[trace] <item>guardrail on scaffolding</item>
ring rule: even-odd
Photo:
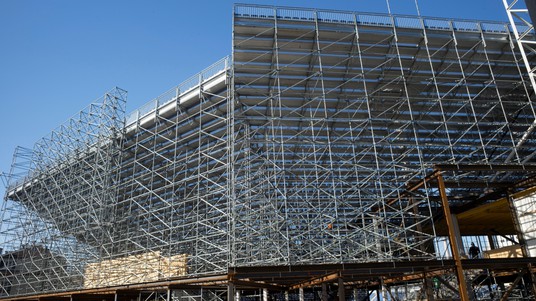
[[[359,25],[366,25],[388,27],[396,26],[400,28],[419,29],[423,28],[434,30],[443,30],[448,31],[452,30],[470,32],[507,33],[512,31],[511,27],[507,22],[491,21],[478,21],[474,20],[450,19],[427,17],[420,17],[409,15],[393,15],[377,13],[347,12],[348,11],[324,10],[300,8],[264,6],[243,4],[236,4],[234,8],[234,14],[238,17],[248,17],[266,19],[272,19],[276,16],[280,19],[296,21],[313,21],[318,20],[319,22],[330,23],[354,24],[355,22]]]
[[[203,70],[187,79],[181,83],[148,102],[136,110],[127,115],[125,127],[127,127],[134,123],[141,118],[156,111],[159,108],[176,99],[180,95],[199,86],[203,83],[229,69],[231,60],[230,56],[226,56]]]

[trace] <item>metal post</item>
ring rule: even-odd
[[[497,247],[494,240],[493,235],[488,235],[488,240],[490,247],[491,250],[493,250],[497,248]]]
[[[517,211],[515,206],[514,201],[510,193],[507,194],[507,199],[510,212],[511,216],[512,216],[512,220],[516,233],[523,257],[528,257],[529,254],[526,242],[520,224]]]
[[[388,297],[388,290],[386,286],[385,285],[383,277],[380,277],[380,283],[381,293],[381,295],[379,290],[378,292],[378,296],[381,296],[382,300],[389,300]]]
[[[299,301],[304,301],[304,290],[303,288],[299,288]]]
[[[345,290],[343,278],[339,277],[338,282],[338,295],[339,301],[345,301]]]
[[[446,193],[445,184],[441,173],[438,173],[437,178],[441,200],[444,214],[447,225],[447,227],[451,249],[455,263],[456,274],[458,281],[460,297],[461,301],[469,301],[468,293],[462,266],[461,259],[459,252],[459,248],[457,243],[456,236],[453,230],[453,223],[447,196]]]
[[[326,283],[322,283],[321,288],[322,289],[321,296],[321,301],[328,301],[328,300],[327,284]]]
[[[228,283],[227,292],[227,301],[234,301],[235,291],[235,287],[233,283],[231,282]]]
[[[427,273],[426,268],[425,271],[423,273],[423,280],[424,288],[426,295],[428,301],[433,301],[434,299],[433,287],[432,286],[430,282],[430,280],[427,276]]]
[[[456,214],[451,214],[452,226],[452,231],[455,236],[459,252],[461,257],[467,257],[464,246],[463,245],[463,241],[461,237],[457,216]]]

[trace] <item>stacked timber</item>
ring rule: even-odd
[[[168,257],[161,256],[160,251],[154,251],[134,255],[91,263],[87,264],[85,271],[84,284],[84,288],[92,288],[125,285],[135,283],[151,282],[176,277],[187,275],[187,254],[181,254]]]

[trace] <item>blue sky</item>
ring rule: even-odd
[[[129,92],[127,107],[128,113],[221,58],[231,53],[232,1],[167,1],[132,0],[128,1],[8,0],[0,0],[0,171],[9,172],[13,152],[16,146],[32,147],[33,143],[50,132],[80,110],[115,86],[121,87]],[[507,21],[501,0],[417,0],[422,15],[438,17]],[[382,0],[278,1],[243,1],[260,4],[372,12],[387,12],[386,2]],[[398,14],[416,14],[415,0],[390,0],[392,12]],[[4,196],[4,188],[0,183],[0,196]]]

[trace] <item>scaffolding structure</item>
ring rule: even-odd
[[[424,178],[439,164],[480,164],[487,165],[511,163],[521,166],[532,163],[534,135],[530,129],[535,117],[530,84],[518,63],[519,52],[512,46],[509,28],[504,24],[417,18],[413,17],[329,12],[311,10],[249,6],[238,6],[235,11],[234,32],[234,92],[236,99],[235,127],[238,134],[235,144],[235,153],[239,158],[236,170],[236,198],[243,213],[237,214],[234,255],[238,265],[256,261],[285,263],[329,261],[343,262],[434,258],[425,248],[435,233],[425,233],[422,228],[431,221],[437,205],[433,200],[439,192],[426,188],[419,194],[405,194],[408,183]],[[461,183],[514,181],[519,174],[480,171],[454,175],[448,180]],[[472,194],[471,188],[449,190],[452,199]]]
[[[534,95],[510,26],[504,23],[247,5],[239,4],[234,8],[232,56],[221,60],[132,113],[125,116],[126,91],[114,89],[30,149],[17,149],[0,221],[0,239],[4,253],[0,254],[1,296],[15,299],[30,294],[67,292],[81,289],[97,295],[108,287],[155,289],[146,299],[239,300],[241,288],[263,288],[255,298],[267,300],[268,290],[288,291],[271,297],[289,301],[288,289],[297,290],[292,296],[304,300],[308,287],[321,286],[321,300],[327,300],[330,280],[337,287],[340,300],[344,300],[345,287],[352,287],[354,301],[378,287],[386,300],[401,296],[434,295],[430,277],[439,277],[448,297],[466,299],[459,291],[468,291],[464,278],[473,275],[465,270],[485,270],[484,262],[463,261],[464,245],[453,235],[456,225],[450,214],[513,195],[533,185],[536,149]],[[525,269],[528,253],[525,257],[499,264],[491,259],[487,263],[499,269],[519,269],[520,281],[532,271]],[[440,251],[437,238],[450,235],[448,244]],[[103,301],[111,295],[98,295]]]
[[[115,170],[121,166],[121,141],[127,92],[116,87],[77,114],[46,137],[37,142],[32,150],[18,149],[15,155],[9,184],[2,208],[2,246],[5,252],[2,256],[2,294],[25,294],[64,289],[78,285],[82,278],[86,264],[110,256],[109,251],[114,242],[109,234],[113,232],[114,210],[118,181]]]

